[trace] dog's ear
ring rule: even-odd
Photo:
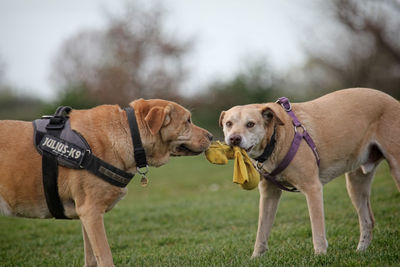
[[[274,110],[270,107],[264,107],[261,112],[262,115],[267,124],[271,123],[274,119],[278,125],[284,125],[283,121],[282,120],[277,114],[277,112],[273,111]]]
[[[157,106],[150,109],[150,110],[144,119],[152,135],[156,135],[160,130],[163,126],[167,126],[171,121],[171,117],[170,112],[171,114],[172,106],[170,105],[165,106],[167,107],[161,107]]]
[[[223,127],[222,122],[225,115],[225,111],[222,111],[220,115],[219,121],[219,125],[222,129]]]

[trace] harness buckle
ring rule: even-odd
[[[60,130],[64,128],[66,120],[66,117],[56,116],[52,116],[49,118],[49,122],[46,126],[46,129],[49,130]]]
[[[87,167],[83,166],[83,165],[86,158],[86,157],[91,156],[91,151],[90,149],[86,149],[86,150],[79,165],[79,166],[81,169],[85,169]]]
[[[139,174],[142,174],[140,175],[144,176],[148,173],[149,169],[147,164],[145,167],[138,167],[136,168]],[[145,168],[145,170],[143,171],[140,169]]]
[[[300,124],[301,125],[296,125],[298,126],[294,125],[294,130],[297,134],[297,128],[300,127],[303,129],[303,133],[307,132],[306,131],[306,129],[304,125]]]
[[[281,105],[283,109],[287,112],[290,112],[292,109],[291,103],[289,102],[287,98],[283,97],[281,98],[280,98],[274,103],[277,103]]]

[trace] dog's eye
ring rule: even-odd
[[[192,122],[190,116],[187,121],[189,123],[191,123]]]
[[[231,121],[227,121],[226,124],[227,127],[231,127],[232,126],[232,122]]]
[[[254,127],[255,123],[253,122],[249,122],[246,124],[247,128],[251,128]]]

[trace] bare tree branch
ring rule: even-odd
[[[306,65],[305,71],[309,72],[310,84],[313,79],[332,89],[337,89],[356,86],[371,87],[385,91],[399,98],[400,96],[400,2],[393,0],[365,0],[361,1],[355,0],[336,0],[332,2],[324,2],[328,10],[333,11],[336,25],[336,33],[325,34],[318,37],[325,40],[333,36],[341,36],[342,39],[330,39],[332,46],[326,47],[317,45],[308,50],[311,64]],[[318,73],[325,73],[321,77]],[[321,70],[316,72],[317,67]],[[313,42],[319,44],[323,42]]]
[[[64,43],[55,61],[54,66],[53,80],[63,89],[73,88],[78,85],[85,87],[102,102],[126,104],[133,99],[141,97],[148,98],[156,97],[161,95],[165,98],[177,98],[179,88],[186,75],[186,71],[182,66],[182,59],[191,47],[191,43],[187,41],[181,41],[166,32],[163,26],[163,9],[158,6],[154,6],[147,10],[141,9],[136,5],[132,5],[126,8],[124,15],[108,15],[108,23],[105,29],[101,30],[80,32]]]

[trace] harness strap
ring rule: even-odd
[[[276,177],[266,172],[262,174],[263,177],[274,184],[276,186],[282,190],[290,192],[301,192],[295,187],[290,188],[284,185],[280,182],[276,180]]]
[[[46,201],[49,210],[52,216],[58,219],[70,219],[64,215],[64,208],[59,195],[58,190],[58,165],[57,161],[53,155],[45,151],[44,150],[42,157],[42,170],[43,184]]]
[[[292,110],[291,105],[289,99],[285,97],[280,97],[276,102],[281,105],[288,114],[292,118],[292,122],[295,128],[295,130],[299,127],[303,127],[303,137],[312,150],[316,159],[318,167],[320,163],[320,159],[316,146],[311,137],[308,133],[306,129],[297,118]]]
[[[261,173],[264,178],[271,182],[279,188],[286,191],[293,192],[299,192],[295,187],[289,188],[284,185],[280,182],[276,180],[276,175],[284,171],[291,162],[296,154],[302,141],[303,137],[312,150],[316,159],[318,167],[320,163],[320,158],[317,151],[316,146],[311,137],[308,133],[306,129],[297,118],[292,110],[291,105],[289,101],[286,97],[280,97],[276,102],[281,105],[288,114],[292,118],[292,122],[294,126],[295,135],[292,142],[288,152],[282,161],[278,165],[271,173],[263,172]],[[259,162],[263,163],[268,157],[263,161],[266,148],[264,152],[260,157],[256,159]],[[300,127],[303,128],[302,134],[296,129]],[[276,142],[271,139],[271,140],[267,147],[270,146],[270,142]],[[258,160],[261,158],[262,161]],[[269,155],[273,153],[271,152]],[[274,134],[275,136],[275,129]]]
[[[94,155],[90,153],[86,153],[82,163],[81,167],[91,172],[95,175],[101,178],[107,182],[115,186],[122,187],[126,187],[131,180],[135,175],[121,170],[102,160]]]
[[[287,168],[287,167],[293,159],[297,152],[303,137],[302,133],[296,132],[290,148],[288,152],[284,158],[280,163],[270,174],[271,176],[275,176],[280,173]]]
[[[56,157],[52,154],[46,151],[43,151],[42,160],[42,174],[44,191],[47,205],[51,215],[57,219],[70,219],[64,215],[64,208],[58,192],[58,162]],[[56,116],[52,117],[49,122],[46,128],[49,134],[59,138],[60,132],[64,127],[65,121],[64,112],[68,114],[72,108],[68,107],[59,107],[56,112]]]

